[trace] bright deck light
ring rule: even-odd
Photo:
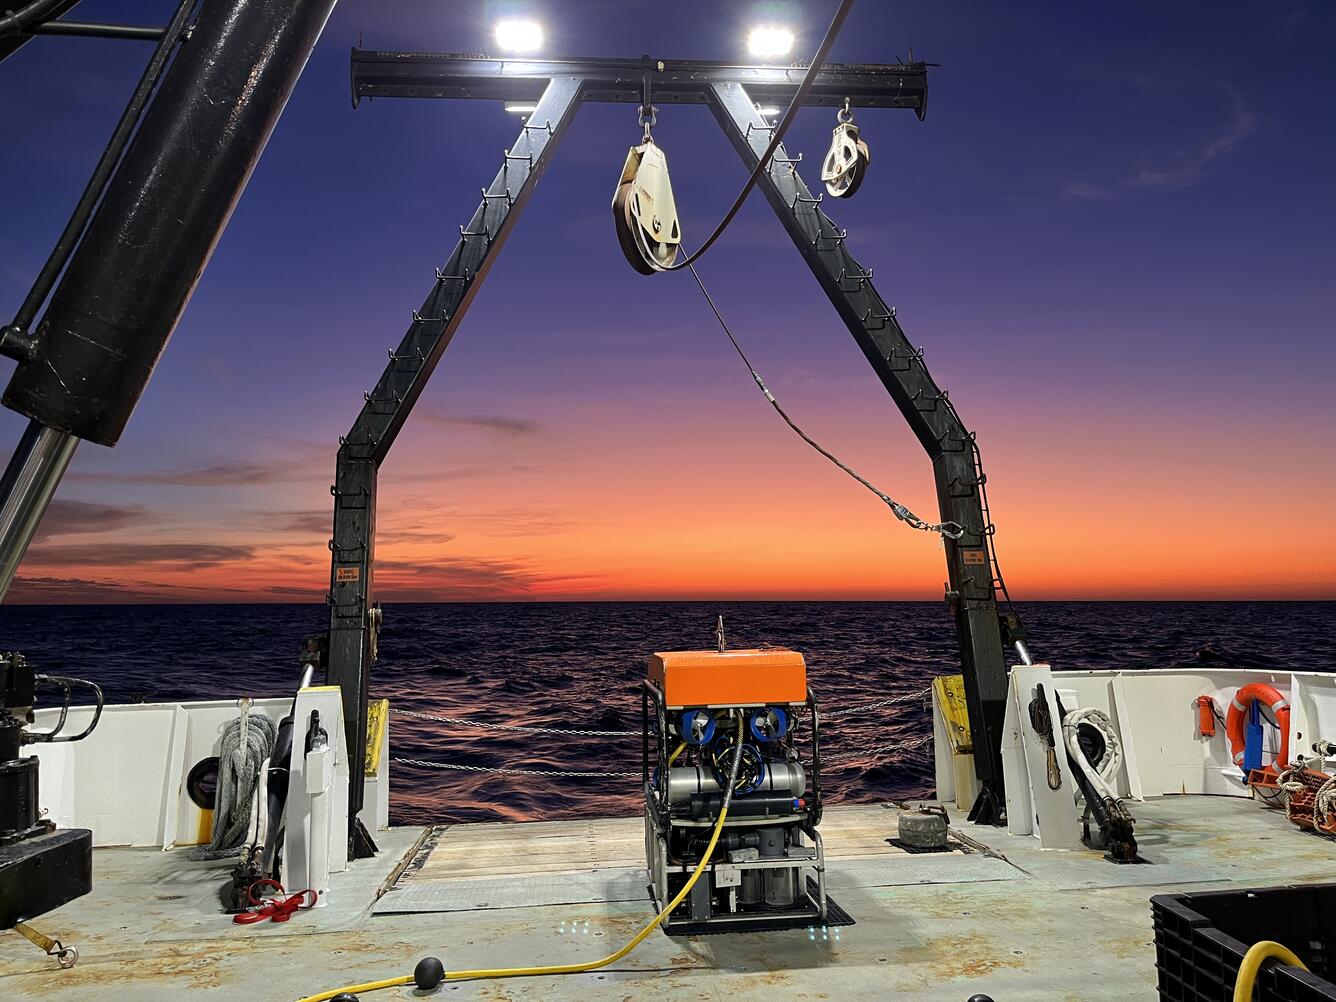
[[[534,103],[506,103],[504,106],[506,112],[514,114],[532,114],[536,109],[537,105]]]
[[[780,114],[781,110],[778,106],[760,106],[758,105],[756,109],[759,114],[764,117],[771,118]]]
[[[748,50],[753,57],[770,58],[786,55],[792,49],[795,38],[793,32],[787,28],[774,26],[759,26],[752,29],[748,36]]]
[[[497,44],[504,52],[527,53],[536,51],[541,47],[543,40],[543,31],[541,25],[532,20],[511,18],[498,21],[495,28],[495,39]]]

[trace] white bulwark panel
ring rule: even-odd
[[[190,769],[202,759],[219,754],[223,728],[240,714],[236,700],[217,701],[106,706],[97,728],[86,740],[69,744],[39,744],[31,746],[39,761],[39,807],[60,826],[92,829],[94,846],[172,847],[207,843],[210,836],[210,814],[193,803],[185,786]],[[361,817],[371,831],[388,828],[388,726],[383,730],[377,773],[367,777],[369,795]],[[249,712],[265,714],[277,721],[293,709],[292,697],[254,700]],[[72,708],[64,732],[75,733],[88,723],[91,707]],[[49,730],[59,718],[58,708],[36,710],[34,728]],[[343,721],[324,723],[331,736]],[[342,793],[343,815],[346,819],[346,770]],[[326,691],[321,687],[302,692]]]
[[[1056,702],[1059,697],[1065,711],[1091,707],[1107,714],[1121,742],[1123,763],[1113,781],[1120,797],[1135,800],[1157,796],[1203,794],[1248,797],[1252,795],[1234,756],[1224,722],[1236,692],[1247,684],[1260,683],[1273,687],[1290,705],[1289,759],[1304,755],[1314,768],[1331,772],[1336,756],[1324,755],[1327,742],[1336,742],[1336,677],[1328,674],[1228,668],[1188,668],[1056,671],[1045,665],[1012,667],[1002,742],[1009,832],[1037,837],[1044,848],[1079,848],[1079,809],[1062,741]],[[1030,724],[1029,705],[1042,682],[1057,737],[1057,765],[1062,784],[1057,791],[1049,789],[1047,744]],[[935,756],[939,799],[951,799],[958,791],[950,754],[939,747]],[[1208,696],[1218,711],[1213,734],[1202,734],[1197,698]],[[1280,730],[1273,725],[1264,728],[1263,763],[1273,762],[1279,750]],[[947,731],[941,711],[934,700],[934,736],[940,746]]]

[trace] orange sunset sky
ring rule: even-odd
[[[1320,34],[1280,17],[1165,18],[1158,8],[1037,14],[1025,8],[859,4],[832,59],[884,61],[911,45],[932,69],[930,113],[859,111],[874,163],[857,198],[827,207],[969,426],[979,434],[1005,577],[1016,599],[1336,599],[1336,490],[1331,187],[1330,54],[1307,49]],[[685,274],[637,276],[620,256],[607,210],[615,180],[638,127],[627,106],[585,106],[382,470],[376,597],[384,601],[747,598],[940,600],[946,569],[938,540],[900,525],[877,499],[802,444],[767,407]],[[419,48],[426,4],[393,18],[356,3],[339,6],[118,448],[82,444],[7,602],[321,601],[327,589],[334,451],[518,128],[497,103],[383,100],[348,106],[348,47],[365,27],[368,47]],[[700,270],[768,384],[807,431],[922,517],[937,517],[929,463],[762,198],[753,197]],[[33,193],[12,203],[0,242],[0,302],[18,304],[64,222],[146,57],[134,45],[87,46],[87,62],[51,70],[34,42],[0,66],[0,120],[20,156],[0,164],[4,191]],[[741,165],[705,108],[676,106],[661,113],[655,136],[668,153],[688,244],[707,233],[744,180]],[[662,28],[664,50],[729,59],[732,35],[698,30],[713,4]],[[561,45],[597,54],[643,50],[635,25],[593,18]],[[818,164],[834,123],[828,108],[800,114],[787,144]],[[995,84],[1019,64],[1030,74],[1025,102],[1000,100]],[[1271,68],[1245,91],[1236,80],[1242,51]],[[443,28],[439,48],[474,48],[463,19]],[[23,420],[0,413],[0,452],[20,436]]]

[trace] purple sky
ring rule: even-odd
[[[831,56],[837,61],[893,61],[909,52],[933,62],[927,122],[890,110],[858,114],[875,160],[861,193],[831,212],[983,444],[1012,589],[1042,597],[1132,595],[1336,596],[1333,370],[1336,9],[1325,3],[1122,5],[861,2]],[[632,107],[586,106],[384,469],[386,523],[403,537],[402,597],[692,594],[686,561],[730,595],[837,594],[937,597],[943,570],[932,541],[908,532],[794,441],[765,408],[684,276],[637,277],[619,256],[607,214],[612,184],[637,131]],[[51,526],[25,573],[29,598],[314,597],[324,590],[332,452],[477,201],[518,124],[495,103],[381,100],[350,108],[347,52],[363,32],[366,47],[467,51],[490,46],[482,3],[342,1],[118,449],[82,446]],[[818,436],[925,515],[935,511],[928,465],[761,198],[755,196],[700,270],[772,385]],[[61,228],[150,50],[140,43],[41,38],[0,66],[0,114],[7,153],[1,162],[0,313],[15,309]],[[655,55],[737,58],[752,3],[682,1],[673,5],[573,0],[545,5],[550,54],[637,55],[647,48],[636,12],[657,13]],[[704,107],[663,111],[655,136],[668,153],[688,244],[709,230],[743,181],[743,169]],[[828,108],[801,113],[786,145],[807,154],[809,184],[834,120]],[[148,23],[164,20],[170,4],[84,0],[77,16]],[[711,537],[719,525],[758,526],[793,558],[772,571],[766,546]],[[835,3],[800,3],[800,52],[813,49]],[[762,504],[756,485],[792,475],[812,484]],[[720,478],[708,505],[681,485],[705,472]],[[23,421],[0,413],[0,452],[18,438]],[[649,495],[664,501],[651,523],[627,512]],[[1075,567],[1073,541],[1091,547]]]

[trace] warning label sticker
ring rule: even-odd
[[[983,549],[977,548],[962,549],[963,563],[966,565],[981,565],[985,564],[985,553]]]
[[[345,582],[354,582],[360,580],[360,567],[338,567],[335,571],[335,581],[340,583]]]

